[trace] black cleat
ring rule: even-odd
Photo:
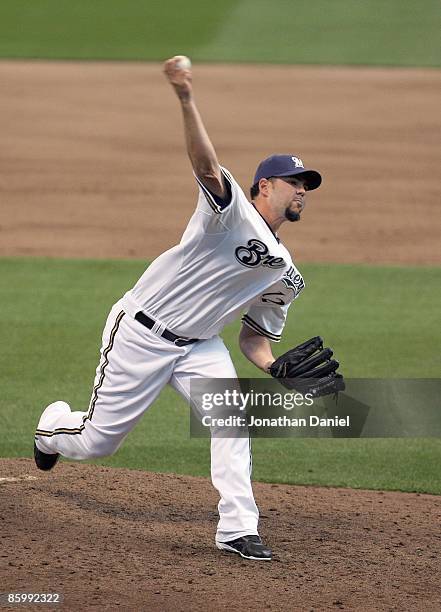
[[[45,453],[39,450],[34,440],[34,456],[35,462],[37,467],[41,470],[47,471],[52,469],[55,465],[60,457],[59,453],[51,454]]]
[[[247,535],[228,542],[216,542],[217,548],[223,550],[236,553],[245,559],[256,560],[272,560],[272,551],[262,543],[261,538],[257,535]]]

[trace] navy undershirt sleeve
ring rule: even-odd
[[[232,198],[232,193],[231,186],[230,182],[226,176],[222,172],[222,177],[224,185],[226,189],[226,197],[222,198],[213,193],[204,185],[205,189],[209,192],[211,196],[222,210],[226,208],[231,202]]]

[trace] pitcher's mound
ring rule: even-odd
[[[305,487],[255,483],[255,493],[261,512],[260,530],[263,540],[275,550],[272,563],[246,561],[235,555],[219,551],[214,547],[217,495],[207,479],[62,462],[50,473],[39,472],[30,459],[2,460],[0,464],[0,522],[2,535],[1,592],[60,593],[63,597],[63,609],[192,610],[331,610],[335,609],[386,610],[435,609],[439,604],[441,498],[428,495]]]

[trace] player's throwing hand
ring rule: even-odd
[[[187,100],[191,98],[192,94],[192,76],[191,65],[188,59],[183,56],[175,56],[172,58],[167,60],[164,64],[164,72],[167,78],[176,91],[176,93],[181,100]],[[184,59],[187,59],[186,63]]]

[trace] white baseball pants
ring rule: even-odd
[[[41,451],[79,460],[101,457],[113,454],[168,382],[190,403],[190,378],[195,377],[217,378],[221,372],[223,378],[237,378],[236,372],[228,351],[219,336],[181,347],[159,337],[123,311],[119,301],[111,310],[103,332],[100,362],[97,369],[88,412],[71,412],[66,402],[56,402],[47,407],[40,419],[36,433],[36,444]],[[220,518],[216,536],[217,541],[224,542],[246,535],[257,534],[258,515],[251,484],[251,456],[249,438],[211,438],[211,475],[213,484],[220,494],[218,509]]]

